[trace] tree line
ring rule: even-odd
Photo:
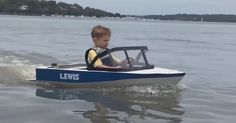
[[[33,15],[62,15],[85,16],[107,17],[118,17],[122,16],[118,13],[114,13],[108,12],[98,9],[87,7],[84,8],[78,4],[70,4],[62,2],[57,2],[53,0],[0,0],[0,13],[5,14],[14,14]]]

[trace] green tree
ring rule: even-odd
[[[49,15],[55,14],[62,15],[69,15],[80,16],[78,15],[93,16],[102,17],[109,16],[109,17],[122,16],[118,13],[114,14],[112,13],[97,9],[88,7],[87,6],[84,10],[83,7],[78,4],[70,4],[62,2],[57,3],[55,0],[0,0],[0,12],[2,12],[12,14],[26,14],[33,15],[31,14],[38,15],[44,14]]]

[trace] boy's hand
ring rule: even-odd
[[[129,67],[128,60],[126,59],[122,61],[122,67],[126,68]],[[131,57],[128,58],[129,60],[132,67],[135,63],[135,60]]]

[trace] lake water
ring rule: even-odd
[[[15,16],[0,15],[0,123],[7,123],[91,123],[185,123],[230,123],[235,122],[236,118],[236,40],[236,24],[232,23],[219,23],[164,21],[125,20],[109,19],[81,18],[45,17]],[[86,89],[80,88],[67,89],[47,88],[40,86],[29,80],[35,80],[35,67],[40,66],[48,65],[53,62],[62,63],[78,63],[84,61],[84,53],[86,49],[93,46],[90,36],[90,31],[92,27],[99,24],[110,27],[112,31],[112,38],[109,47],[124,46],[144,45],[149,47],[149,60],[157,66],[167,68],[180,70],[187,73],[181,82],[177,85],[177,89],[169,89],[156,86],[136,86],[124,88],[111,88],[107,89],[101,88]]]

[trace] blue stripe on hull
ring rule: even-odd
[[[167,74],[136,74],[124,73],[112,72],[108,72],[84,71],[76,71],[64,70],[46,69],[36,69],[36,80],[45,81],[53,81],[71,83],[92,83],[99,82],[110,81],[126,79],[131,79],[150,78],[156,78],[169,77],[173,77],[184,76],[185,74],[186,73]]]

